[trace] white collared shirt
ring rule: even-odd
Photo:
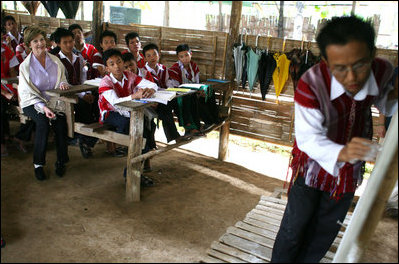
[[[324,121],[324,117],[320,110],[308,108],[302,106],[295,102],[295,136],[298,148],[302,151],[306,153],[309,157],[318,162],[321,167],[333,176],[338,176],[339,170],[345,163],[343,162],[337,162],[338,156],[344,145],[338,144],[327,138],[327,128],[322,125]],[[357,102],[365,99],[367,95],[371,95],[375,96],[379,94],[378,87],[373,72],[371,72],[367,81],[361,90],[353,97]],[[332,75],[330,99],[331,101],[337,98],[347,91],[343,87]],[[385,114],[385,107],[378,107],[386,105],[383,100],[379,100],[376,104],[377,108]]]

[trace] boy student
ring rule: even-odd
[[[144,68],[145,64],[144,56],[140,53],[141,45],[139,34],[135,32],[131,32],[127,34],[126,33],[125,39],[128,50],[123,53],[128,52],[132,53],[137,63],[137,67],[140,68]]]
[[[82,27],[78,24],[71,24],[68,29],[73,33],[75,42],[75,49],[79,52],[80,52],[83,57],[86,61],[86,65],[88,66],[87,78],[88,80],[93,79],[99,76],[99,74],[98,70],[94,69],[92,66],[94,62],[96,57],[97,57],[96,61],[102,61],[100,52],[92,45],[85,42],[83,31]]]
[[[182,107],[179,107],[179,122],[184,125],[187,134],[202,134],[200,131],[200,117],[204,122],[206,127],[217,122],[218,117],[217,111],[217,107],[214,94],[212,94],[206,101],[202,93],[198,93],[191,96],[185,96],[182,101],[183,101]],[[191,50],[187,44],[179,44],[176,49],[176,54],[178,58],[178,61],[168,69],[169,79],[166,83],[167,87],[177,87],[182,84],[187,83],[199,83],[199,69],[196,63],[191,60],[192,54]]]
[[[146,62],[145,66],[145,70],[152,75],[154,81],[159,88],[166,88],[166,82],[169,78],[167,70],[165,66],[159,63],[160,56],[159,55],[159,49],[156,44],[150,43],[143,48],[143,52]],[[172,111],[177,105],[177,101],[178,100],[174,99],[166,105],[162,104],[158,104],[156,109],[158,116],[162,121],[163,128],[168,142],[175,140],[179,141],[181,137],[177,130],[173,117]]]
[[[1,147],[1,156],[7,156],[8,154],[6,146],[6,137],[8,137],[10,132],[9,121],[8,115],[6,111],[8,108],[10,103],[16,105],[18,104],[17,99],[18,98],[17,91],[11,84],[1,84]],[[19,63],[13,52],[5,43],[1,43],[1,78],[5,78],[14,77],[17,75],[16,71],[16,67]],[[5,28],[2,26],[2,38],[6,33]]]
[[[128,111],[119,110],[115,105],[115,104],[126,101],[151,97],[158,88],[156,84],[136,75],[128,71],[124,71],[124,65],[121,52],[115,49],[109,49],[103,53],[103,59],[106,70],[109,74],[104,77],[101,82],[99,88],[99,98],[98,103],[100,110],[100,123],[108,124],[115,127],[117,133],[129,134],[130,118],[130,112]],[[149,186],[153,185],[152,180],[144,176],[141,177],[141,182],[143,186]],[[150,138],[150,131],[148,131],[147,126],[144,125],[143,138]],[[143,153],[147,152],[150,149],[149,144],[149,140],[146,140],[146,144]]]
[[[3,39],[3,43],[9,46],[15,54],[16,48],[19,44],[23,43],[23,37],[18,31],[18,26],[14,17],[10,15],[4,17],[2,21],[2,25],[6,30],[7,34],[1,39]]]
[[[87,74],[83,56],[73,53],[74,43],[74,36],[71,31],[63,28],[58,28],[54,33],[54,40],[60,48],[60,51],[57,55],[65,67],[66,71],[66,76],[69,84],[74,85],[79,85],[84,83],[87,78]],[[82,92],[78,94],[78,103],[75,107],[75,121],[89,124],[97,121],[98,119],[99,111],[97,105],[97,97],[89,91],[87,92]],[[97,141],[97,138],[76,134],[76,136],[79,140],[79,145],[83,158],[89,158],[92,154],[92,149]]]
[[[97,69],[99,71],[99,75],[102,77],[106,74],[105,69],[106,66],[103,63],[102,53],[112,48],[116,48],[117,38],[116,34],[112,31],[106,30],[101,34],[100,39],[100,45],[101,49],[100,56],[96,55],[97,56],[93,56],[93,68]]]

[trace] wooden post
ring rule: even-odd
[[[224,75],[227,80],[230,80],[230,86],[228,91],[223,92],[223,106],[227,106],[231,109],[232,100],[229,99],[232,97],[233,91],[233,87],[234,79],[233,81],[234,62],[232,56],[233,50],[233,46],[234,42],[238,39],[239,30],[242,11],[242,1],[232,1],[232,5],[231,12],[229,33],[227,41],[226,52],[225,60],[226,60],[224,71]],[[225,124],[220,128],[219,139],[219,148],[218,159],[223,161],[226,159],[228,151],[229,132],[230,124],[230,115],[231,111],[229,111],[229,116]]]
[[[83,22],[84,18],[84,2],[82,1],[80,1],[80,5],[81,15],[81,19]]]
[[[93,19],[92,24],[91,31],[93,35],[94,46],[99,50],[100,50],[99,40],[102,32],[102,28],[101,26],[103,18],[103,1],[93,1]]]
[[[351,220],[334,257],[333,262],[338,263],[359,262],[374,232],[386,206],[387,201],[398,178],[398,111],[392,119],[383,144],[383,149],[379,154],[367,185],[357,204]]]
[[[126,198],[127,202],[140,201],[140,190],[141,168],[141,162],[132,163],[132,159],[137,156],[141,155],[142,147],[143,143],[143,139],[144,107],[136,110],[131,111],[130,124],[130,137],[128,149],[127,164],[126,187]]]
[[[219,31],[223,31],[223,22],[222,7],[223,2],[222,1],[218,1],[219,7],[219,17],[218,22],[219,28],[218,26]]]
[[[165,27],[169,27],[169,1],[165,1],[164,17],[163,26]]]

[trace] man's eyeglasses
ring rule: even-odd
[[[343,78],[346,77],[347,73],[351,70],[356,74],[359,74],[364,72],[368,70],[371,64],[371,62],[370,61],[366,62],[361,62],[357,63],[352,66],[336,66],[332,71],[333,75],[339,78]]]

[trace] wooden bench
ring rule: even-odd
[[[283,216],[287,201],[283,199],[270,196],[261,196],[259,203],[255,208],[248,213],[243,221],[238,221],[234,226],[228,227],[226,233],[221,236],[218,241],[213,242],[200,262],[209,263],[266,263],[270,262],[274,242]],[[329,250],[321,261],[323,263],[331,263],[335,253],[342,239],[344,233],[345,227],[349,222],[351,218],[351,213],[348,213],[345,219],[341,229]],[[281,191],[277,190],[274,194],[281,195]]]
[[[78,133],[116,143],[128,147],[127,162],[126,189],[126,199],[128,202],[135,201],[140,201],[140,180],[143,168],[142,161],[190,142],[201,137],[197,136],[186,137],[177,143],[168,145],[164,147],[141,154],[144,145],[143,138],[144,109],[155,103],[143,103],[135,101],[128,101],[117,104],[119,108],[130,112],[130,121],[129,136],[109,130],[106,126],[99,124],[85,124],[74,121],[74,104],[78,102],[75,93],[97,89],[97,86],[89,85],[77,85],[68,90],[56,90],[48,91],[47,94],[58,97],[67,103],[67,109],[66,113],[68,128],[68,136],[73,137],[75,132]],[[223,148],[223,152],[227,152],[228,133],[223,132],[229,130],[229,118],[231,110],[231,91],[230,82],[226,83],[222,83],[212,82],[207,84],[217,91],[221,92],[221,98],[219,106],[222,114],[225,118],[221,123],[213,125],[202,132],[207,133],[221,127],[221,132],[219,147],[219,153]]]

